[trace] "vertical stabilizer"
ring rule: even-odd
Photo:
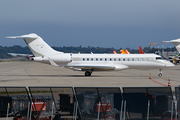
[[[20,38],[24,39],[24,40],[36,58],[37,57],[42,56],[46,56],[55,54],[59,53],[63,53],[64,52],[60,52],[56,51],[50,47],[47,43],[43,41],[43,39],[39,36],[33,33],[31,33],[31,34],[19,36],[7,37],[8,38]]]
[[[177,40],[171,40],[170,42],[174,44],[174,45],[180,54],[180,39],[175,39]]]

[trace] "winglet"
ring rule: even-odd
[[[48,58],[48,59],[52,66],[60,66],[56,64],[52,59]]]

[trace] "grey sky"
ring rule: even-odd
[[[26,46],[23,40],[6,39],[5,36],[16,35],[20,35],[32,33],[35,33],[42,37],[49,45],[54,46],[80,46],[107,47],[124,48],[128,47],[137,49],[139,45],[140,46],[144,47],[149,45],[149,43],[156,42],[160,43],[162,41],[175,39],[180,38],[180,0],[174,0],[173,1],[167,0],[37,0],[29,0],[31,1],[19,0],[14,1],[12,0],[1,0],[0,3],[0,46],[10,46],[17,45]],[[164,46],[169,47],[169,45],[167,44]]]

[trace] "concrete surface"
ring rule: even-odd
[[[163,70],[163,76],[161,77],[157,77],[158,69],[144,70],[139,69],[139,70],[135,69],[119,71],[105,72],[93,72],[91,77],[86,77],[84,76],[84,72],[74,71],[67,69],[59,67],[55,67],[50,65],[34,62],[29,61],[27,62],[0,62],[0,86],[27,86],[25,87],[32,86],[71,86],[76,87],[74,86],[84,87],[88,86],[89,87],[136,87],[161,87],[166,86],[168,85],[168,81],[169,77],[171,81],[170,83],[172,87],[173,92],[175,87],[180,85],[180,80],[179,78],[180,74],[179,69],[180,71],[180,65],[177,65],[174,67],[166,69]],[[13,120],[12,116],[7,120]],[[151,72],[151,78],[153,79],[149,79],[150,74]],[[0,118],[0,119],[5,120],[7,119],[5,118]]]
[[[168,80],[170,77],[172,89],[174,90],[174,86],[175,87],[180,85],[180,80],[179,78],[180,74],[179,69],[180,71],[180,65],[176,65],[176,66],[171,68],[163,69],[163,76],[161,77],[157,77],[158,69],[145,70],[139,69],[140,70],[135,69],[118,71],[104,72],[93,72],[91,77],[86,77],[84,76],[84,72],[74,71],[67,69],[59,67],[55,67],[47,64],[37,63],[39,62],[26,61],[28,62],[0,62],[0,86],[27,86],[25,87],[32,86],[74,86],[72,87],[78,86],[82,87],[80,86],[87,87],[85,86],[94,87],[139,87],[137,86],[146,87],[163,86],[168,85]],[[149,79],[150,74],[151,72],[151,78],[153,79]]]

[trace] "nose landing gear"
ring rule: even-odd
[[[158,76],[161,77],[162,75],[162,69],[159,69]]]

